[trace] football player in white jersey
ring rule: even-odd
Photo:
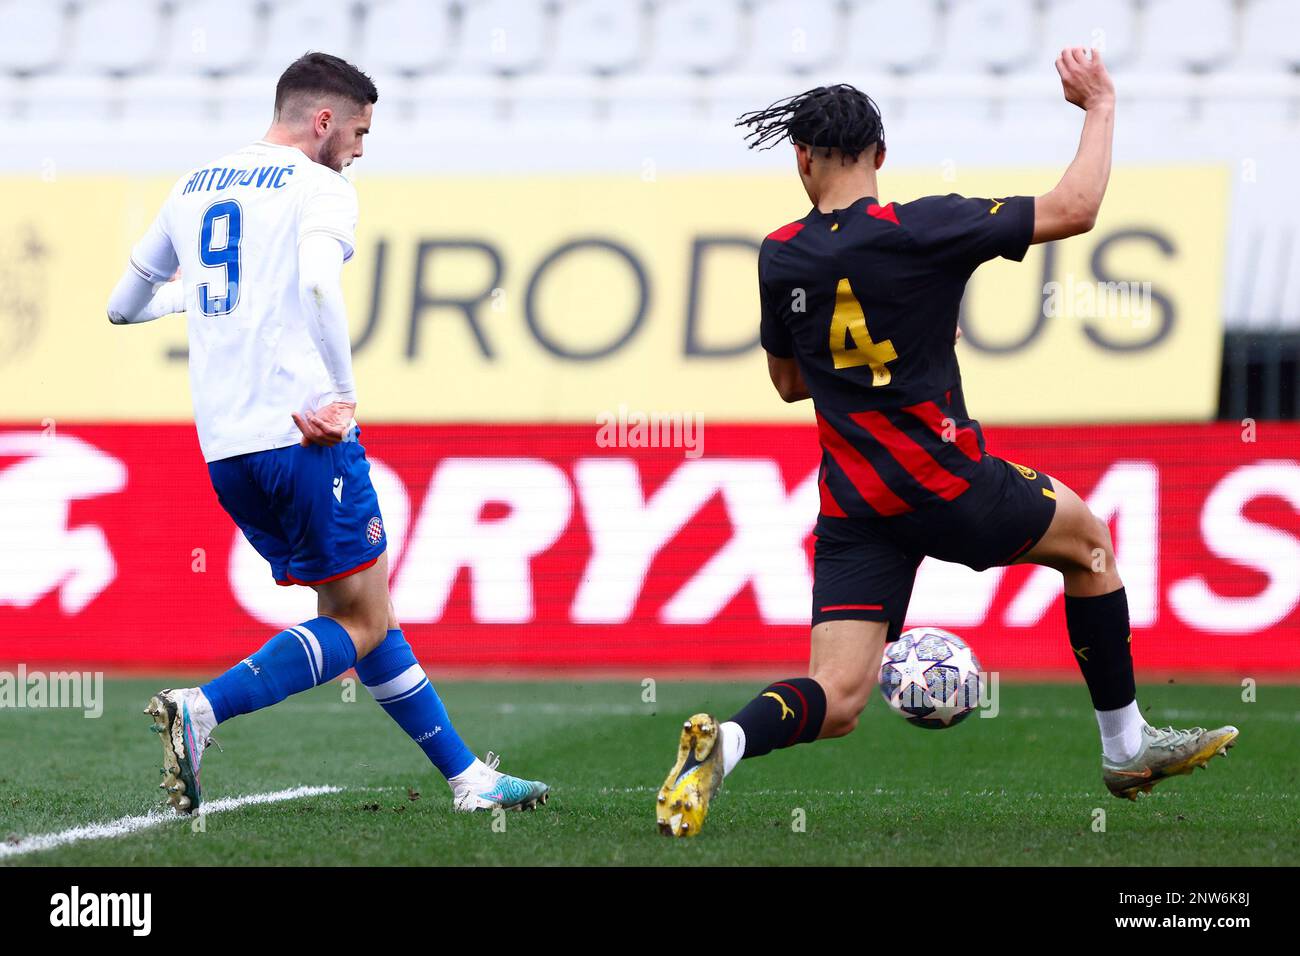
[[[133,324],[184,311],[187,317],[192,400],[200,443],[218,499],[283,585],[308,585],[318,593],[317,617],[277,634],[255,653],[201,687],[161,690],[146,707],[164,748],[163,787],[176,810],[191,813],[201,805],[200,762],[215,726],[233,717],[266,707],[355,667],[359,679],[450,782],[455,810],[531,808],[547,800],[548,786],[499,773],[492,753],[482,762],[462,742],[397,623],[389,598],[386,534],[355,417],[357,398],[341,283],[341,267],[354,253],[358,205],[354,188],[341,171],[362,153],[378,92],[369,77],[337,56],[311,52],[288,66],[277,84],[273,123],[263,139],[192,170],[178,180],[110,297],[107,314],[114,324]]]

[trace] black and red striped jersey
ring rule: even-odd
[[[1034,199],[1025,195],[998,200],[947,195],[882,206],[869,196],[828,214],[816,210],[768,235],[759,254],[762,346],[773,355],[796,360],[815,407],[823,452],[821,483],[822,513],[830,516],[893,515],[961,495],[985,449],[981,428],[967,415],[954,345],[960,304],[968,278],[979,264],[999,256],[1022,261],[1032,238]]]

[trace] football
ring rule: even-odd
[[[894,642],[887,645],[882,661],[879,677],[881,691],[891,708],[914,725],[930,729],[944,729],[962,721],[978,707],[981,689],[980,664],[963,638],[934,626],[908,629]]]

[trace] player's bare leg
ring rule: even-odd
[[[383,642],[389,626],[388,556],[385,551],[372,566],[343,578],[314,586],[317,596],[318,613],[331,618],[341,624],[351,637],[356,648],[358,660],[362,659]]]
[[[1073,490],[1055,478],[1051,479],[1056,498],[1055,514],[1049,528],[1034,546],[1016,562],[1045,565],[1063,573],[1066,595],[1082,597],[1099,596],[1113,592],[1123,587],[1114,557],[1112,539],[1106,523],[1097,518]]]
[[[696,714],[684,723],[680,737],[677,760],[656,797],[656,818],[660,832],[669,836],[695,836],[701,831],[711,803],[725,779],[743,757],[763,756],[772,750],[818,739],[843,736],[852,732],[876,682],[888,628],[886,621],[835,620],[818,623],[811,631],[810,677],[779,681],[767,687],[729,721],[720,723],[709,713]]]
[[[1067,624],[1071,644],[1092,698],[1103,742],[1103,780],[1114,796],[1135,799],[1139,792],[1150,793],[1156,782],[1203,767],[1214,754],[1226,755],[1239,734],[1235,727],[1176,729],[1150,727],[1141,716],[1136,700],[1127,601],[1115,561],[1109,529],[1070,488],[1053,478],[1057,509],[1048,531],[1019,562],[1046,565],[1062,572],[1064,578]]]
[[[855,620],[833,620],[823,622],[813,627],[811,640],[810,675],[826,692],[827,708],[819,739],[845,736],[854,730],[877,682],[888,629],[888,622]]]

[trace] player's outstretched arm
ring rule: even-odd
[[[1056,62],[1066,100],[1085,111],[1085,120],[1077,153],[1056,187],[1035,199],[1033,244],[1084,234],[1094,226],[1110,175],[1115,103],[1114,87],[1098,51],[1075,47],[1063,50]]]
[[[185,296],[183,284],[179,279],[166,282],[152,282],[140,276],[133,267],[128,267],[111,294],[107,306],[107,312],[110,323],[117,325],[134,324],[151,321],[164,316],[185,311]]]
[[[333,400],[318,409],[290,414],[303,435],[302,444],[334,445],[343,440],[352,424],[356,405],[350,343],[341,283],[344,249],[337,239],[324,234],[312,234],[303,238],[299,245],[299,298],[308,328],[330,376],[334,393]]]

